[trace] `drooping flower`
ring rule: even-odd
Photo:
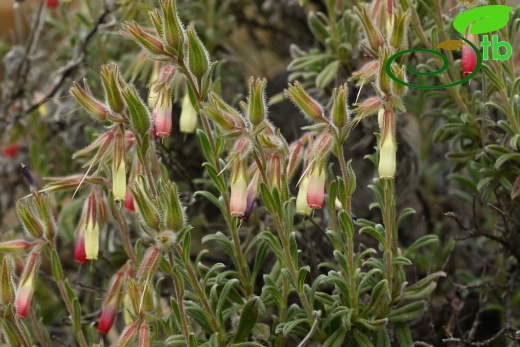
[[[167,137],[170,135],[172,127],[172,108],[171,93],[171,89],[162,89],[159,93],[157,103],[155,107],[156,112],[155,117],[155,132],[158,137]]]
[[[39,257],[39,252],[34,251],[29,254],[25,267],[21,276],[18,291],[17,291],[15,304],[17,313],[22,319],[26,317],[30,310],[32,298],[34,293],[35,285],[36,274]]]
[[[386,109],[383,116],[381,135],[381,139],[379,155],[379,165],[378,167],[379,177],[393,178],[395,176],[396,168],[396,158],[397,146],[395,138],[394,119],[393,111],[390,109]]]
[[[308,175],[307,201],[308,207],[315,209],[320,209],[323,207],[324,199],[324,191],[326,175],[325,168],[325,161],[320,163],[316,163],[311,169]]]
[[[230,211],[232,216],[243,217],[245,213],[247,206],[247,188],[248,188],[246,164],[245,160],[239,160],[234,163],[231,174],[231,188]]]
[[[3,153],[6,157],[13,158],[18,154],[19,148],[20,147],[18,143],[15,143],[8,146],[3,149]]]
[[[133,196],[131,191],[130,188],[127,188],[127,191],[124,203],[125,210],[126,209],[130,211],[135,211],[135,208]]]
[[[246,222],[248,221],[250,216],[253,209],[254,203],[257,196],[258,190],[259,178],[260,174],[258,169],[256,165],[255,164],[253,176],[249,185],[247,189],[247,202],[246,209],[243,216],[242,215],[241,220]]]
[[[86,202],[85,221],[84,239],[86,258],[89,260],[96,260],[98,256],[99,250],[99,224],[97,218],[98,210],[97,199],[96,194],[92,193]]]
[[[180,121],[180,131],[184,133],[192,133],[196,130],[197,126],[198,118],[197,112],[191,103],[188,93],[186,93],[182,101],[182,108],[179,123]]]
[[[476,53],[473,49],[469,44],[465,44],[462,48],[462,63],[463,75],[466,77],[471,74],[474,70],[476,66],[477,62],[477,57]],[[477,41],[476,35],[472,34],[469,34],[471,26],[466,30],[466,38],[476,45]]]
[[[106,296],[104,300],[103,306],[102,313],[99,320],[97,329],[99,333],[103,334],[107,334],[111,328],[115,320],[120,300],[123,278],[127,269],[126,263],[112,278]]]
[[[58,7],[59,3],[59,1],[57,0],[46,0],[46,4],[47,8],[53,9],[54,8]]]
[[[312,214],[313,209],[308,205],[307,200],[308,185],[309,179],[306,175],[300,182],[299,187],[296,203],[296,212],[301,215],[308,216]]]
[[[83,264],[87,263],[88,261],[86,254],[85,245],[85,241],[84,230],[81,230],[77,236],[74,257],[75,262],[77,262]]]

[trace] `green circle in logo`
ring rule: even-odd
[[[391,66],[395,59],[404,54],[416,52],[425,52],[433,54],[439,57],[443,60],[443,64],[441,68],[432,72],[421,72],[414,69],[409,62],[407,65],[407,70],[413,74],[423,76],[431,76],[439,74],[443,72],[448,68],[449,64],[448,58],[443,54],[435,50],[423,48],[418,48],[401,51],[391,56],[387,61],[385,65],[385,70],[389,77],[396,82],[411,88],[424,89],[440,89],[452,87],[467,82],[477,74],[480,69],[483,62],[482,55],[476,46],[471,42],[458,34],[446,31],[448,33],[459,38],[468,44],[469,44],[476,54],[477,58],[477,63],[473,72],[462,80],[450,84],[442,85],[436,85],[430,86],[414,84],[403,81],[392,73]]]

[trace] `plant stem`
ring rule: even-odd
[[[349,188],[349,179],[346,161],[344,152],[343,143],[338,143],[337,146],[337,157],[339,161],[341,169],[342,175],[345,185],[347,192]],[[349,216],[351,216],[351,198],[345,191],[346,200],[341,202],[343,206],[343,207]],[[339,190],[339,185],[338,188]]]
[[[178,282],[177,282],[173,273],[174,263],[174,255],[172,250],[168,254],[170,264],[171,268],[171,273],[170,273],[175,290],[177,302],[179,306],[179,309],[183,328],[183,332],[185,337],[186,345],[189,346],[189,328],[187,323],[186,316],[184,308],[183,296],[181,293],[181,289]]]
[[[282,274],[282,285],[283,283],[282,295],[283,301],[285,306],[282,307],[280,311],[280,323],[286,323],[288,296],[289,298],[289,291],[290,291],[288,279],[284,276]],[[285,337],[283,334],[279,334],[275,344],[275,347],[281,347],[285,346]]]
[[[40,343],[41,347],[45,347],[47,346],[46,341],[42,332],[41,327],[35,315],[33,310],[30,310],[30,317],[32,324],[34,327],[36,331],[38,339]]]
[[[76,333],[77,340],[81,347],[88,347],[88,344],[84,336],[81,326],[76,326],[72,317],[74,317],[74,312],[72,304],[70,301],[65,288],[62,280],[56,281],[57,284],[60,292],[60,294],[63,300],[64,301],[70,316],[74,329]]]
[[[123,243],[123,248],[124,246],[125,251],[133,263],[134,265],[132,266],[137,266],[137,263],[135,254],[132,245],[130,241],[128,229],[126,222],[126,219],[122,218],[121,217],[119,209],[117,212],[117,216],[113,216],[117,223],[121,231]]]
[[[190,280],[191,287],[195,290],[205,310],[211,315],[212,319],[212,327],[215,331],[219,331],[219,326],[217,322],[216,318],[210,306],[207,298],[205,293],[202,288],[201,288],[192,265],[190,261],[186,263],[183,260],[183,263],[188,273]],[[181,246],[177,244],[175,248],[181,259],[183,259],[183,251]]]
[[[8,318],[6,318],[6,320],[12,328],[13,328],[17,335],[20,343],[21,343],[22,347],[28,347],[32,346],[25,338],[25,337],[19,327],[14,317],[12,316]]]
[[[395,227],[395,223],[393,210],[393,206],[395,203],[392,186],[393,182],[393,178],[380,178],[383,180],[384,190],[384,214],[383,216],[385,228],[386,244],[385,255],[386,269],[388,284],[391,289],[393,288],[393,253],[397,250],[394,250],[394,242],[398,241],[394,239],[394,234],[393,230]]]

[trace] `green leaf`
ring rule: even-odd
[[[508,161],[513,160],[516,162],[520,161],[520,153],[509,153],[501,156],[497,159],[494,166],[496,170],[499,170],[502,166],[502,165]]]
[[[349,238],[352,238],[354,234],[354,227],[352,221],[352,220],[345,210],[342,209],[339,213],[338,215],[340,227],[345,235]]]
[[[310,271],[310,267],[307,265],[308,266],[304,266],[298,270],[298,279],[297,288],[298,292],[303,292],[303,288],[306,276]]]
[[[418,289],[414,291],[405,291],[402,296],[403,301],[404,300],[418,300],[426,298],[426,297],[434,291],[437,285],[436,282],[431,282],[426,286],[420,289]]]
[[[487,64],[482,64],[481,68],[484,70],[485,74],[489,77],[491,81],[499,90],[503,90],[505,87],[502,81],[491,69]]]
[[[55,248],[52,249],[51,258],[51,262],[52,272],[53,276],[56,281],[61,281],[63,278],[63,271],[59,257]]]
[[[277,210],[276,209],[276,204],[269,190],[263,181],[260,185],[261,194],[265,205],[269,212],[275,214]]]
[[[197,135],[202,148],[204,154],[206,158],[209,162],[214,162],[214,158],[209,139],[206,133],[201,129],[197,129]]]
[[[281,260],[284,259],[284,255],[279,241],[271,232],[265,231],[259,235],[260,238],[264,240],[270,245],[272,250],[274,251],[277,256],[277,258]]]
[[[217,207],[219,208],[222,213],[223,213],[224,209],[224,207],[221,201],[219,201],[217,197],[216,197],[211,193],[207,191],[196,191],[194,195],[195,197],[199,196],[203,196]]]
[[[345,329],[337,329],[324,343],[321,347],[338,347],[342,346],[343,343],[347,334],[347,330]]]
[[[219,295],[219,298],[217,306],[217,312],[222,312],[224,305],[229,298],[229,295],[231,290],[233,286],[239,282],[238,279],[231,279],[226,282],[222,291]]]
[[[418,239],[403,252],[403,256],[405,257],[409,257],[409,256],[414,254],[417,250],[421,248],[431,244],[438,243],[439,241],[438,237],[435,235],[425,235]]]
[[[242,310],[233,341],[234,343],[241,342],[247,338],[257,321],[259,312],[260,298],[255,296],[247,301]]]
[[[381,347],[391,347],[390,339],[389,334],[387,329],[380,329],[377,335],[377,341],[376,346]]]
[[[186,233],[183,239],[182,245],[183,247],[183,260],[185,264],[189,263],[190,259],[191,249],[191,233],[187,232],[189,233]]]
[[[198,346],[197,339],[196,341],[195,335],[194,333],[190,333],[189,338],[189,347],[196,347]]]
[[[73,306],[73,322],[75,327],[81,329],[81,309],[79,301],[77,298],[74,298],[72,302]]]
[[[295,268],[298,268],[298,250],[296,240],[296,234],[295,232],[291,232],[289,236],[289,246],[291,258],[292,263],[293,263]]]
[[[379,309],[388,305],[391,301],[391,295],[388,286],[388,282],[385,278],[376,284],[373,288],[371,296],[371,300],[368,304],[363,311],[363,316],[370,316],[374,314]]]
[[[292,330],[296,327],[299,327],[306,323],[307,324],[309,324],[309,320],[306,318],[299,318],[301,319],[296,319],[292,321],[285,323],[282,330],[284,336],[286,336],[290,334]]]
[[[387,245],[383,227],[379,224],[374,228],[370,227],[364,227],[360,229],[359,233],[366,233],[372,236],[382,244],[383,249],[388,249]]]
[[[471,24],[470,34],[483,34],[492,32],[500,29],[506,26],[509,20],[509,12],[514,9],[513,7],[501,5],[494,5],[492,6],[483,6],[474,8],[460,13],[453,21],[453,25],[456,30],[463,35],[466,35],[466,30]]]
[[[412,261],[405,257],[401,256],[393,259],[392,264],[395,265],[412,265]]]
[[[366,319],[362,318],[359,318],[355,321],[360,324],[366,328],[373,331],[382,330],[380,329],[385,328],[389,320],[385,318],[381,319],[373,320],[370,321]]]
[[[395,323],[394,326],[395,335],[397,336],[397,340],[398,340],[401,347],[411,347],[413,346],[413,342],[411,332],[407,324],[405,323]]]
[[[318,75],[315,82],[316,83],[316,87],[320,89],[324,89],[326,87],[335,80],[340,66],[340,61],[338,60],[334,60],[325,67]]]
[[[354,330],[354,337],[359,347],[373,347],[373,345],[369,338],[364,334],[358,331],[359,330]]]
[[[185,309],[186,313],[196,321],[200,326],[205,333],[211,334],[215,332],[212,327],[211,320],[209,313],[205,312],[199,305],[194,302],[189,301],[185,301]]]
[[[409,207],[402,210],[397,220],[397,227],[399,227],[402,222],[407,216],[415,214],[416,212],[413,208],[409,208]]]
[[[400,322],[404,322],[412,320],[421,316],[426,309],[426,301],[419,301],[404,306],[394,310],[390,312],[387,316],[388,320],[393,323]]]

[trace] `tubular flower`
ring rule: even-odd
[[[324,199],[324,188],[326,176],[325,167],[325,162],[317,164],[313,167],[308,175],[307,203],[310,208],[316,209],[320,209],[323,207]]]
[[[394,127],[394,117],[393,113],[391,109],[386,109],[384,113],[383,124],[381,136],[381,141],[379,155],[379,164],[378,169],[379,173],[379,177],[384,178],[382,177],[392,178],[395,176],[396,168],[396,157],[397,147],[395,138]]]
[[[97,204],[97,198],[95,194],[91,194],[86,202],[87,206],[86,209],[84,238],[86,258],[89,260],[96,260],[98,256],[99,250],[99,224],[97,220],[98,207]]]
[[[231,174],[231,188],[230,211],[232,216],[243,217],[245,213],[247,206],[247,187],[248,189],[247,174],[246,164],[245,160],[235,161]]]
[[[119,305],[122,287],[123,278],[126,270],[126,264],[112,277],[107,294],[104,300],[102,313],[99,321],[97,329],[99,333],[103,334],[107,334],[111,328],[115,320],[117,311]]]
[[[255,170],[253,176],[249,185],[247,189],[247,204],[246,209],[243,216],[242,215],[241,220],[248,222],[250,216],[253,209],[254,203],[257,196],[258,190],[259,177],[260,175],[258,168],[255,166]]]
[[[6,147],[3,149],[3,153],[6,157],[10,158],[14,158],[18,154],[19,148],[20,147],[18,143],[16,143]]]
[[[171,89],[162,89],[159,93],[157,103],[155,107],[156,112],[155,119],[155,132],[158,137],[167,137],[170,135],[172,127],[172,108],[171,93]]]
[[[198,119],[197,112],[191,103],[188,93],[186,93],[182,101],[182,108],[180,118],[180,131],[184,133],[192,133],[196,130],[197,126]]]
[[[125,210],[126,209],[130,211],[135,211],[134,201],[132,193],[129,187],[128,189],[127,187],[127,191],[124,203]]]
[[[303,177],[299,185],[299,188],[296,203],[296,212],[301,215],[307,216],[311,215],[313,210],[309,206],[307,202],[307,196],[309,179],[307,176]]]
[[[88,262],[88,260],[86,255],[85,244],[85,240],[84,231],[85,230],[81,229],[77,237],[76,242],[74,257],[75,262],[81,263],[83,264]]]
[[[15,304],[17,313],[22,319],[26,317],[30,310],[33,295],[35,286],[35,280],[37,268],[39,257],[39,252],[34,251],[29,254],[25,267],[21,276],[18,291],[17,291]]]

